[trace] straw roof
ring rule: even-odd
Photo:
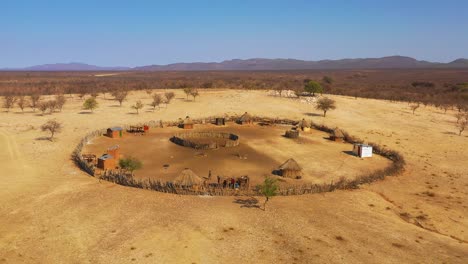
[[[247,121],[251,121],[252,120],[252,116],[246,112],[239,118],[239,121],[243,122]]]
[[[340,129],[336,128],[332,131],[332,136],[334,136],[336,138],[344,138],[344,134],[343,133]]]
[[[288,170],[297,171],[301,171],[302,169],[298,163],[292,158],[291,158],[286,161],[286,162],[279,166],[279,169],[282,170]]]
[[[199,185],[203,183],[203,179],[198,176],[191,170],[187,168],[186,168],[174,179],[174,183],[178,185],[184,186],[188,186]]]
[[[191,117],[187,116],[186,117],[183,122],[183,124],[193,124],[193,121],[189,118]]]
[[[299,126],[303,128],[306,127],[310,127],[310,123],[303,118],[299,123]]]

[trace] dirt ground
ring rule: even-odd
[[[212,178],[208,183],[215,183],[218,175],[223,179],[240,177],[246,175],[250,177],[252,186],[261,183],[266,176],[274,176],[272,172],[288,159],[293,157],[303,168],[303,179],[292,179],[275,176],[281,185],[297,185],[307,183],[330,183],[344,177],[349,179],[389,166],[392,162],[376,154],[373,158],[364,159],[354,156],[349,152],[354,148],[351,144],[335,142],[328,140],[328,134],[315,130],[301,133],[298,139],[284,138],[284,133],[292,126],[284,126],[264,127],[257,125],[242,126],[229,122],[225,127],[219,127],[212,125],[195,125],[194,130],[183,130],[179,128],[159,128],[150,130],[145,136],[136,136],[128,133],[122,138],[111,138],[104,136],[95,139],[83,149],[83,153],[90,153],[99,156],[106,153],[106,149],[114,145],[119,145],[121,156],[133,156],[141,160],[144,165],[142,169],[135,172],[134,177],[145,179],[151,178],[166,181],[173,181],[184,168],[189,168],[201,177],[207,178],[211,170]],[[174,144],[169,140],[174,134],[194,131],[227,132],[237,134],[240,138],[240,145],[232,148],[221,148],[213,150],[198,150]]]
[[[260,91],[213,90],[202,92],[196,102],[186,102],[181,90],[167,108],[151,112],[148,107],[137,116],[129,106],[139,99],[148,104],[151,98],[143,92],[133,94],[121,108],[116,102],[97,97],[101,106],[92,115],[81,110],[82,101],[77,98],[70,99],[62,112],[45,116],[27,112],[23,114],[16,110],[0,115],[0,263],[322,263],[468,263],[468,164],[468,137],[455,135],[453,112],[444,113],[432,107],[420,107],[413,116],[407,104],[334,96],[338,107],[324,118],[309,105],[290,99],[270,97]],[[332,127],[338,126],[366,140],[385,145],[402,153],[407,161],[406,171],[399,176],[365,186],[358,190],[299,196],[275,197],[268,203],[266,212],[259,208],[264,199],[252,197],[214,197],[180,196],[125,187],[98,180],[77,169],[70,158],[70,154],[84,133],[101,127],[152,120],[172,120],[189,115],[194,118],[225,113],[237,115],[246,111],[256,115],[300,119],[305,117]],[[51,117],[63,122],[64,128],[53,143],[43,138],[47,135],[38,128]]]

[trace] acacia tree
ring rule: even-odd
[[[195,102],[196,97],[199,96],[199,93],[197,89],[193,89],[190,93],[190,94],[194,99]]]
[[[37,107],[38,107],[38,103],[39,103],[41,99],[41,95],[37,93],[35,93],[30,95],[30,105],[28,105],[32,108],[33,112],[35,112]]]
[[[323,115],[325,118],[327,111],[336,109],[335,101],[332,99],[325,97],[318,99],[315,109],[323,111]]]
[[[128,95],[128,91],[120,90],[113,92],[112,96],[113,95],[115,99],[116,100],[118,101],[120,106],[122,106],[122,102],[125,100]]]
[[[270,177],[266,177],[263,183],[264,184],[259,185],[258,188],[260,192],[264,197],[265,195],[265,200],[263,208],[264,212],[266,209],[266,205],[269,200],[273,197],[277,195],[278,185],[276,179]]]
[[[151,106],[153,106],[153,111],[154,111],[156,107],[160,108],[160,104],[161,104],[163,100],[161,95],[159,94],[155,94],[151,97],[153,97],[153,102],[152,100]]]
[[[119,166],[123,169],[131,172],[132,177],[135,170],[141,169],[143,165],[141,161],[136,158],[132,157],[126,157],[128,158],[123,158],[119,160]]]
[[[13,108],[15,103],[17,99],[15,96],[11,95],[7,95],[5,96],[4,97],[4,102],[3,106],[7,111],[8,113],[12,107]]]
[[[23,96],[19,96],[18,99],[17,104],[19,108],[20,108],[22,112],[24,112],[24,108],[25,108],[27,104],[27,100],[26,100],[25,96],[21,95]]]
[[[48,106],[48,107],[50,114],[53,114],[57,108],[58,107],[57,102],[58,101],[52,100],[47,102]]]
[[[318,82],[314,81],[309,81],[305,84],[304,89],[307,93],[312,94],[312,96],[315,96],[315,93],[323,93],[323,87]]]
[[[139,110],[143,108],[144,107],[143,103],[139,100],[135,103],[135,105],[130,106],[137,111],[135,112],[138,114],[139,114]]]
[[[167,92],[165,94],[166,102],[168,105],[171,101],[175,96],[174,92]]]
[[[52,141],[55,134],[61,132],[62,126],[58,121],[54,120],[50,120],[41,126],[41,130],[44,131],[49,131],[51,135],[49,138],[50,141]]]
[[[39,102],[37,105],[38,108],[42,113],[43,116],[47,110],[49,107],[49,106],[48,102]]]
[[[98,108],[99,105],[95,98],[91,97],[92,98],[89,98],[85,101],[83,105],[83,109],[88,110],[90,110],[92,113],[94,110],[94,109]]]
[[[465,116],[460,119],[455,125],[458,129],[459,131],[459,136],[461,136],[461,135],[466,128],[468,124],[468,113],[466,113]]]
[[[56,95],[55,99],[56,105],[60,112],[62,111],[64,104],[65,106],[66,100],[66,99],[64,95],[62,94],[58,94],[60,95]]]
[[[186,95],[187,101],[190,94],[191,96],[192,91],[192,88],[184,88],[183,91]]]
[[[410,105],[410,109],[411,109],[414,116],[415,111],[420,107],[420,103],[415,103]]]

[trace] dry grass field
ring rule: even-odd
[[[225,90],[201,90],[196,102],[186,102],[182,91],[177,91],[175,100],[165,109],[148,111],[148,106],[137,116],[130,107],[137,99],[149,104],[151,100],[145,92],[133,92],[121,108],[113,101],[98,97],[100,107],[89,115],[81,109],[83,101],[75,97],[67,102],[62,112],[44,116],[31,112],[20,113],[18,109],[0,115],[0,263],[468,263],[468,137],[455,135],[453,111],[444,112],[435,108],[421,106],[413,116],[407,104],[368,99],[334,96],[338,107],[324,118],[312,106],[296,100],[267,96],[265,91]],[[407,161],[406,170],[401,175],[363,186],[359,190],[273,198],[264,212],[257,207],[264,199],[252,197],[214,197],[180,196],[120,186],[91,177],[76,167],[69,156],[83,135],[90,131],[118,124],[126,124],[155,120],[172,120],[189,115],[194,118],[222,114],[239,114],[247,111],[255,115],[297,119],[308,118],[331,127],[338,126],[365,140],[378,143],[400,152]],[[38,128],[52,117],[63,123],[64,129],[53,143],[43,138],[47,135]],[[310,162],[320,162],[321,156],[310,156]]]

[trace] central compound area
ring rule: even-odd
[[[391,161],[378,155],[373,155],[372,158],[362,159],[352,153],[353,145],[346,143],[330,140],[330,135],[324,132],[313,129],[302,130],[297,138],[290,138],[285,136],[285,131],[291,131],[291,126],[281,125],[263,126],[256,124],[241,125],[230,121],[223,126],[217,126],[213,124],[199,124],[189,129],[183,129],[179,127],[170,127],[146,129],[141,133],[131,133],[118,131],[115,137],[102,136],[94,139],[85,146],[82,153],[91,153],[99,157],[118,147],[120,157],[135,157],[143,163],[142,169],[136,170],[133,177],[144,180],[149,179],[167,182],[174,182],[179,177],[198,177],[206,184],[221,184],[225,181],[248,177],[251,187],[263,182],[266,176],[276,177],[280,185],[318,184],[335,182],[342,178],[351,179],[389,166]]]

